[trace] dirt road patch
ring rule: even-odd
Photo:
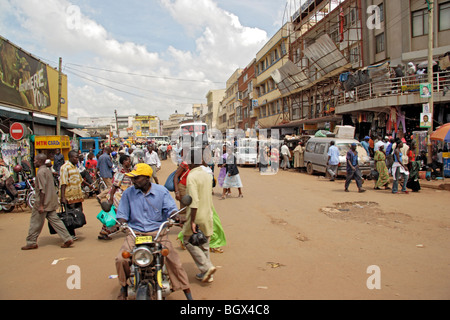
[[[401,224],[412,222],[412,217],[406,214],[395,212],[385,212],[379,208],[379,204],[375,202],[362,201],[360,202],[351,202],[337,203],[332,207],[321,208],[320,211],[332,219],[338,219],[348,221],[355,221],[368,224],[379,225],[390,227],[397,227]]]

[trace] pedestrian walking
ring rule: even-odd
[[[328,164],[327,171],[330,175],[330,181],[335,181],[337,174],[338,167],[340,162],[339,155],[340,157],[339,149],[335,146],[335,141],[330,141],[330,146],[328,152]]]
[[[346,159],[347,163],[347,175],[345,185],[345,192],[349,192],[348,188],[352,180],[354,179],[357,185],[358,189],[360,193],[365,192],[366,190],[362,188],[362,181],[361,172],[359,168],[358,157],[357,146],[356,142],[351,144],[351,149],[348,151]]]
[[[27,245],[21,248],[23,250],[29,250],[38,248],[37,240],[41,232],[46,218],[47,220],[63,241],[62,248],[69,248],[73,243],[72,238],[64,224],[55,211],[59,208],[57,192],[54,182],[53,174],[46,165],[45,162],[47,158],[45,154],[40,153],[35,157],[34,164],[38,169],[35,180],[35,203],[32,209],[28,234],[26,239]]]
[[[389,190],[389,172],[386,163],[386,155],[384,149],[384,145],[380,145],[378,150],[375,153],[374,159],[376,163],[376,169],[378,173],[378,178],[376,183],[374,189],[379,190],[384,186],[385,190]]]
[[[239,198],[243,198],[242,189],[243,185],[240,177],[238,168],[236,164],[236,159],[233,153],[229,154],[225,164],[226,168],[226,174],[225,179],[223,183],[223,191],[222,195],[221,200],[223,200],[231,193],[230,190],[232,188],[238,188],[239,193],[238,196]]]
[[[399,140],[394,151],[394,162],[392,168],[393,184],[392,191],[393,195],[398,193],[398,185],[400,176],[403,176],[403,183],[401,192],[408,194],[407,188],[407,184],[409,173],[404,164],[403,157],[408,157],[401,152],[402,148],[404,148],[402,140]]]
[[[196,275],[196,279],[209,283],[213,281],[213,275],[216,271],[216,267],[212,263],[210,259],[210,240],[213,233],[213,208],[211,176],[200,165],[195,163],[195,150],[191,150],[190,159],[191,157],[190,172],[187,179],[187,193],[192,197],[192,202],[188,208],[187,213],[187,220],[183,227],[183,241],[186,248],[192,257],[200,272]],[[207,239],[206,243],[196,246],[189,242],[189,238],[199,230],[203,232]]]
[[[155,237],[159,228],[177,209],[175,201],[171,196],[168,190],[163,186],[151,183],[151,178],[153,174],[151,167],[144,163],[138,163],[134,170],[126,174],[132,178],[133,185],[124,191],[121,198],[117,215],[117,220],[121,223],[127,223],[129,227],[133,229],[136,234]],[[165,258],[165,263],[171,282],[173,291],[183,290],[187,299],[192,299],[189,281],[187,274],[182,265],[181,261],[166,232],[161,235],[160,239],[161,244],[169,250],[169,254]],[[126,300],[127,296],[128,280],[131,274],[130,265],[130,258],[124,258],[121,253],[124,251],[132,252],[135,246],[135,239],[130,232],[126,238],[116,257],[115,262],[118,278],[121,288],[118,300]],[[209,176],[207,181],[211,182]]]
[[[99,158],[97,166],[97,170],[99,175],[103,180],[106,184],[107,188],[97,195],[97,199],[100,203],[105,199],[110,190],[112,186],[113,170],[112,172],[113,164],[110,154],[111,154],[111,147],[107,147],[103,149],[103,154]]]
[[[70,150],[68,156],[69,158],[61,168],[60,171],[60,189],[61,204],[67,208],[65,209],[75,209],[79,208],[83,212],[83,208],[82,204],[84,200],[84,195],[82,191],[82,184],[83,180],[77,166],[78,162],[78,154],[75,150]],[[68,230],[74,240],[78,240],[77,239],[74,228],[68,228]]]
[[[152,179],[154,179],[155,183],[159,185],[159,181],[156,172],[160,170],[161,166],[161,163],[158,154],[155,150],[155,146],[153,144],[149,144],[147,147],[148,152],[145,155],[144,159],[144,163],[148,164],[152,169],[153,170],[153,174]]]

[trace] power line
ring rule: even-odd
[[[72,70],[83,73],[83,74],[100,79],[106,81],[112,82],[113,83],[118,84],[143,91],[151,92],[160,95],[177,98],[184,99],[196,100],[197,101],[202,99],[186,97],[179,96],[171,94],[167,94],[160,92],[150,90],[140,87],[138,87],[119,82],[109,79],[94,75],[91,74],[80,70],[69,67],[66,66],[66,70],[76,75]]]
[[[79,67],[97,70],[114,73],[124,74],[128,75],[145,77],[150,78],[179,81],[190,82],[199,82],[208,83],[219,84],[223,84],[223,82],[216,82],[208,80],[198,80],[188,79],[174,78],[161,76],[157,76],[144,74],[140,74],[128,72],[124,72],[120,71],[106,69],[93,67],[89,66],[85,66],[77,64],[70,63],[66,63],[66,65],[71,65]]]

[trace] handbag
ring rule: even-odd
[[[81,207],[73,208],[69,208],[68,209],[66,205],[62,205],[62,210],[58,215],[61,219],[67,228],[70,228],[75,229],[83,227],[86,223],[86,219]]]
[[[207,242],[207,238],[199,228],[197,224],[196,231],[197,233],[192,234],[190,238],[189,239],[189,243],[194,246],[200,246],[206,243]]]
[[[172,192],[175,191],[174,181],[174,177],[177,170],[176,170],[170,174],[167,179],[164,186],[170,191]]]
[[[108,228],[110,228],[116,225],[116,213],[115,208],[113,205],[108,213],[103,210],[97,215],[97,219],[104,225]]]
[[[226,167],[222,167],[219,173],[218,180],[219,186],[222,187],[223,185],[223,183],[227,174],[227,172]]]

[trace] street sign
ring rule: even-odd
[[[17,123],[13,123],[10,127],[10,133],[11,137],[15,140],[20,140],[24,138],[26,130],[26,128],[24,124],[16,122]]]

